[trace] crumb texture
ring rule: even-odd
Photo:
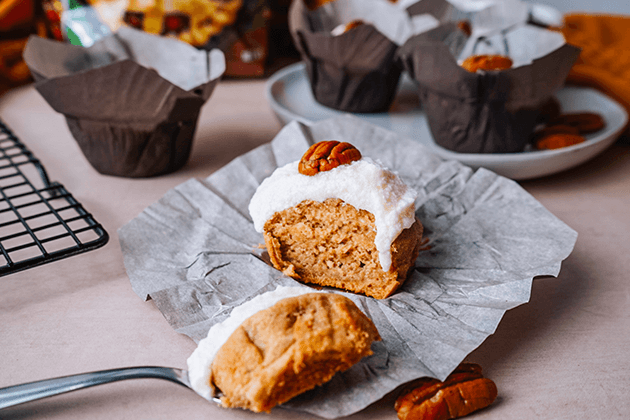
[[[282,300],[270,308],[260,311],[241,324],[217,353],[212,365],[212,375],[216,386],[223,393],[222,402],[224,406],[245,408],[257,412],[268,412],[276,405],[287,401],[295,396],[330,380],[336,372],[346,370],[365,356],[372,354],[371,343],[380,339],[379,333],[370,319],[358,309],[354,303],[344,296],[328,293],[311,293]]]
[[[383,270],[379,261],[379,254],[374,243],[376,232],[373,214],[364,210],[359,210],[339,199],[327,199],[322,203],[310,200],[306,200],[291,208],[278,212],[265,224],[264,235],[271,262],[278,270],[302,282],[333,287],[381,299],[391,295],[404,281],[413,267],[421,246],[423,227],[417,219],[410,228],[403,230],[391,245],[392,264],[388,273]]]

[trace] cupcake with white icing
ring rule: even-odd
[[[250,202],[249,209],[256,230],[263,233],[271,262],[275,268],[302,282],[333,287],[381,299],[390,295],[401,286],[412,269],[422,244],[422,225],[415,215],[416,191],[408,187],[398,176],[370,158],[364,157],[351,144],[334,141],[325,141],[314,144],[300,161],[296,161],[279,168],[260,185]]]
[[[346,370],[366,356],[372,354],[371,342],[380,340],[379,333],[370,319],[349,299],[339,294],[317,292],[307,287],[279,287],[275,290],[262,294],[234,309],[226,320],[212,327],[188,360],[189,379],[194,390],[207,399],[219,394],[224,407],[238,407],[257,412],[266,412],[300,394],[330,380],[337,372]]]

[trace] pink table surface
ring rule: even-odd
[[[157,365],[183,368],[195,345],[188,337],[175,333],[151,301],[145,302],[133,293],[123,263],[116,230],[177,185],[193,177],[203,178],[248,150],[271,140],[281,127],[264,99],[264,80],[250,81],[222,81],[202,111],[191,156],[186,166],[174,174],[148,179],[129,179],[100,175],[88,164],[68,130],[63,117],[51,109],[31,86],[16,89],[0,97],[0,116],[44,164],[51,179],[64,185],[106,229],[112,238],[104,248],[0,278],[0,387],[57,376],[128,366]],[[471,415],[470,419],[601,419],[628,418],[630,411],[630,147],[617,144],[589,162],[566,172],[520,184],[556,215],[580,234],[573,253],[564,263],[559,277],[536,279],[530,302],[507,312],[497,331],[467,358],[483,365],[486,376],[497,382],[499,399],[488,409]],[[266,415],[219,408],[184,388],[165,381],[144,379],[105,385],[0,410],[1,419],[306,419],[315,417],[280,409]],[[354,415],[350,419],[394,420],[393,395]]]

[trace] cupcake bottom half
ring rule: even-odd
[[[333,287],[381,299],[390,295],[401,286],[412,269],[421,247],[423,227],[417,219],[411,227],[402,231],[391,245],[392,266],[388,272],[384,271],[379,262],[379,254],[374,243],[376,233],[373,216],[370,212],[357,209],[339,199],[328,199],[322,203],[306,200],[294,207],[278,212],[265,224],[264,235],[267,248],[273,266],[285,274],[305,283]]]

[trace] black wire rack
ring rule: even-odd
[[[0,276],[6,275],[78,254],[104,246],[109,241],[109,236],[105,230],[60,183],[50,181],[42,164],[33,154],[9,129],[0,119]]]

